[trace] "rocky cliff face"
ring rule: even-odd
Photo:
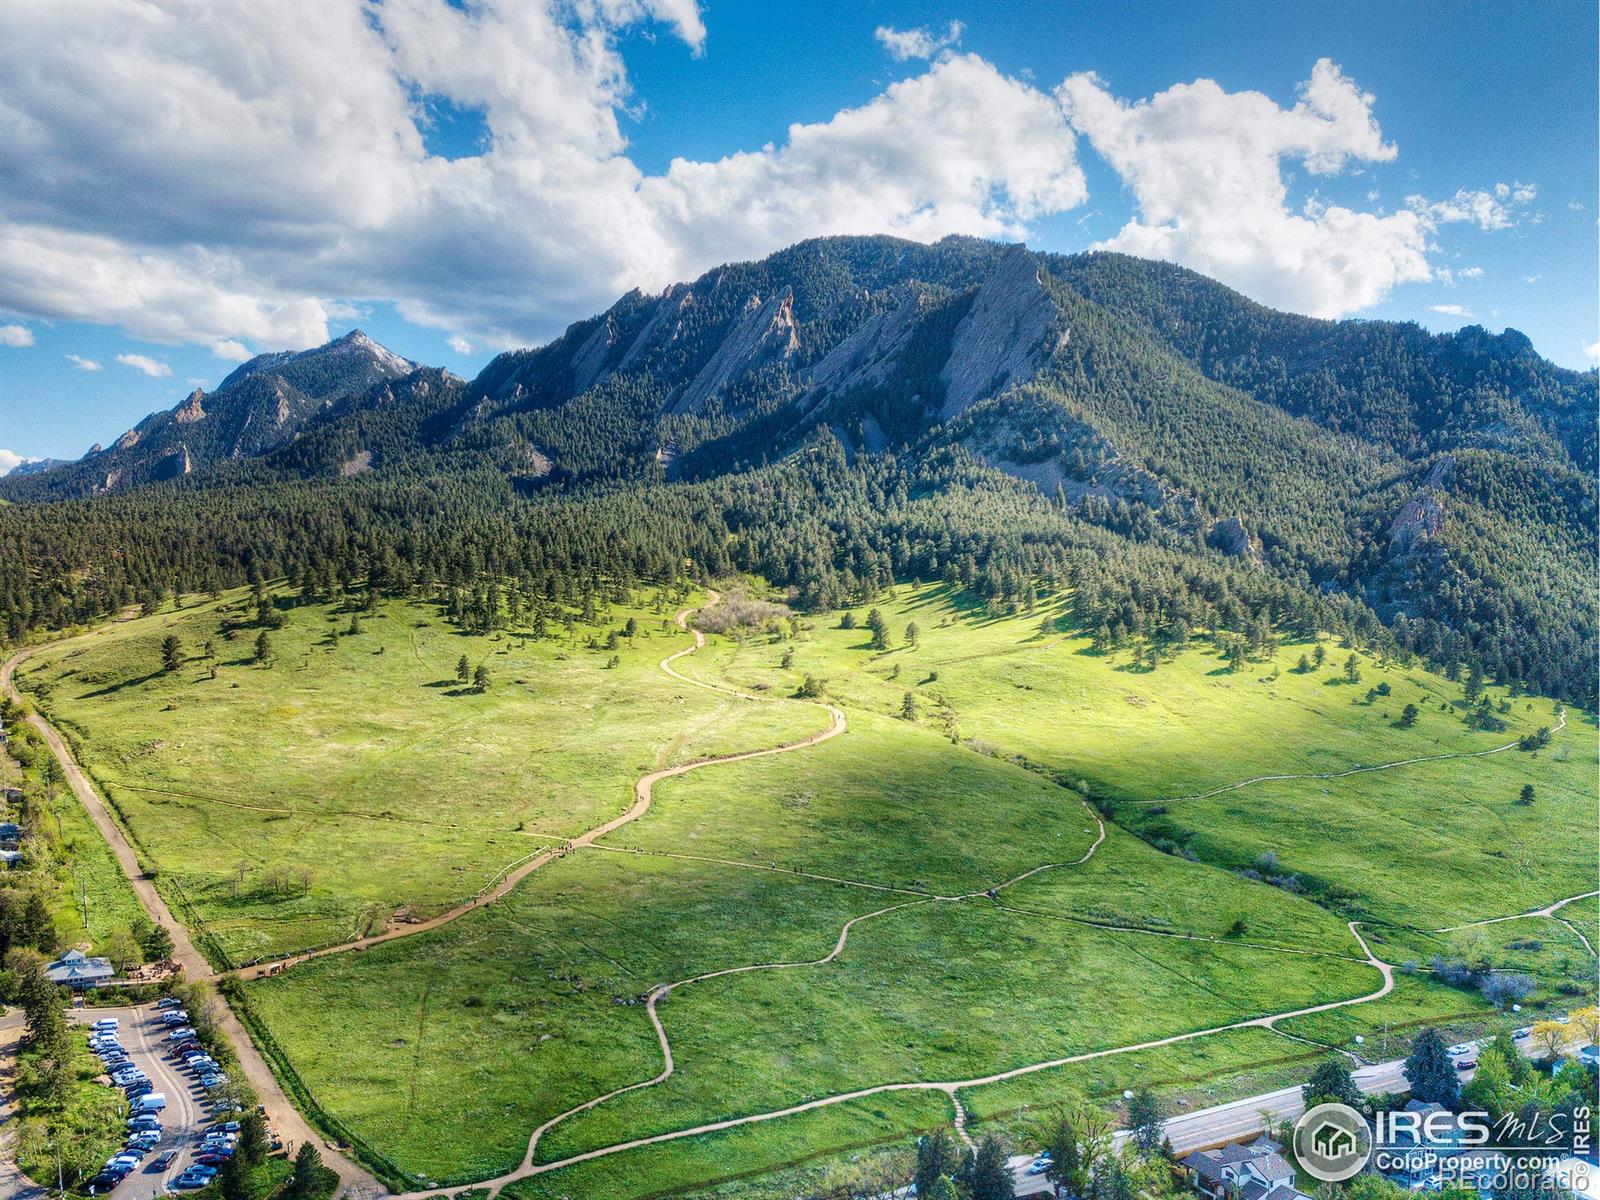
[[[1446,455],[1434,464],[1414,495],[1408,499],[1390,522],[1387,535],[1392,554],[1407,556],[1420,552],[1424,544],[1441,535],[1445,519],[1446,486],[1454,469],[1454,457]]]
[[[144,483],[182,478],[215,462],[263,455],[287,443],[310,422],[342,402],[415,371],[415,365],[387,350],[358,330],[311,350],[260,355],[236,369],[210,394],[197,388],[171,410],[151,414],[105,449],[95,447],[79,462],[59,465],[19,483],[33,496],[48,498],[121,490]]]
[[[769,366],[789,362],[799,348],[793,309],[793,292],[787,288],[780,296],[774,296],[763,303],[758,295],[751,295],[744,304],[743,317],[670,408],[675,413],[696,413],[728,387]]]
[[[1037,258],[1019,246],[1008,252],[978,290],[970,310],[957,329],[941,377],[946,389],[941,414],[948,419],[984,396],[1031,379],[1047,359],[1055,346],[1046,343],[1061,313],[1041,281]]]

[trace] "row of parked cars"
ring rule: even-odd
[[[163,1139],[161,1115],[168,1105],[164,1094],[156,1091],[146,1072],[134,1062],[120,1042],[120,1020],[110,1017],[97,1020],[90,1029],[90,1045],[129,1100],[128,1135],[126,1146],[110,1159],[90,1184],[91,1195],[111,1190],[153,1154],[146,1170],[166,1170],[177,1158],[178,1150],[156,1151]],[[151,1020],[165,1036],[167,1055],[195,1078],[199,1087],[209,1093],[229,1082],[217,1061],[205,1050],[178,999],[165,998],[157,1002]],[[207,1131],[195,1159],[174,1181],[175,1187],[196,1188],[207,1185],[237,1147],[239,1124],[230,1118],[239,1110],[230,1100],[218,1099],[210,1101],[210,1113],[218,1122]]]

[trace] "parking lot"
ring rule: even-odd
[[[137,1152],[138,1161],[114,1186],[98,1188],[100,1194],[113,1194],[120,1200],[147,1200],[174,1190],[174,1180],[206,1150],[205,1138],[208,1130],[216,1129],[206,1097],[195,1073],[171,1053],[175,1045],[170,1035],[177,1026],[169,1024],[154,1004],[135,1007],[75,1009],[70,1015],[76,1023],[93,1028],[94,1022],[116,1020],[115,1038],[126,1061],[112,1057],[113,1068],[141,1073],[147,1078],[134,1086],[165,1097],[165,1105],[157,1114],[159,1140]]]

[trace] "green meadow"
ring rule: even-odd
[[[1502,1020],[1479,996],[1432,980],[1429,958],[1474,949],[1537,980],[1530,1006],[1566,1005],[1587,958],[1568,927],[1545,917],[1441,934],[1440,927],[1528,910],[1595,886],[1594,720],[1575,710],[1542,750],[1479,754],[1559,721],[1550,702],[1489,689],[1504,732],[1471,729],[1459,682],[1357,653],[1325,641],[1322,667],[1300,670],[1315,645],[1290,642],[1234,671],[1205,638],[1151,669],[1127,651],[1098,653],[1066,623],[1064,596],[1015,617],[992,619],[943,587],[906,589],[879,605],[892,634],[886,651],[834,614],[724,637],[674,664],[688,676],[768,698],[746,701],[673,681],[656,664],[691,641],[648,594],[539,641],[518,630],[463,636],[429,605],[387,603],[348,634],[349,615],[322,605],[288,609],[269,667],[247,661],[255,630],[219,640],[234,598],[126,623],[41,653],[24,680],[68,732],[149,858],[237,959],[345,938],[388,918],[449,908],[530,851],[608,820],[629,805],[636,776],[666,764],[788,743],[822,730],[826,714],[792,699],[807,680],[848,715],[846,734],[794,752],[714,765],[659,782],[648,814],[534,873],[499,902],[427,934],[311,961],[243,986],[249,1003],[309,1092],[393,1181],[467,1183],[514,1167],[535,1127],[601,1094],[657,1076],[663,1056],[642,1002],[654,986],[688,980],[657,1005],[676,1060],[673,1075],[560,1121],[538,1143],[537,1163],[882,1084],[957,1081],[1371,993],[1380,984],[1346,925],[1358,918],[1384,960],[1420,963],[1383,999],[1144,1051],[1098,1057],[961,1092],[975,1122],[1026,1135],[1054,1105],[1146,1084],[1191,1107],[1282,1085],[1329,1046],[1438,1025],[1475,1030]],[[951,1116],[939,1091],[896,1092],[607,1156],[519,1181],[512,1196],[766,1195],[858,1154],[884,1154]],[[1279,780],[1198,796],[1259,775],[1332,774],[1404,759],[1471,755],[1334,778]],[[218,660],[162,670],[159,644],[172,631],[190,654],[217,638]],[[303,894],[269,895],[262,886],[273,867],[309,870]],[[492,673],[482,693],[455,680],[461,654]],[[1593,927],[1592,900],[1562,914]],[[638,636],[603,644],[631,616]]]
[[[325,604],[287,609],[284,628],[270,631],[271,665],[252,662],[256,633],[245,595],[122,623],[43,650],[19,671],[19,684],[45,707],[115,806],[165,887],[203,921],[234,962],[350,939],[399,913],[425,917],[469,898],[526,855],[624,811],[637,774],[669,763],[802,737],[826,723],[809,705],[751,705],[670,679],[655,664],[693,640],[670,623],[672,607],[616,606],[598,623],[538,639],[506,633],[467,638],[430,606],[392,603],[359,618],[359,633],[349,634],[350,615]],[[490,686],[482,693],[456,680],[461,655],[490,671]],[[612,650],[588,646],[631,618],[641,631]],[[161,645],[168,635],[179,637],[185,659],[175,671],[163,668]],[[230,641],[225,633],[228,617],[247,622]],[[201,658],[209,640],[216,659]]]

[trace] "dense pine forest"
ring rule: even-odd
[[[1052,256],[956,237],[928,246],[881,237],[808,241],[760,262],[730,265],[651,297],[636,292],[542,348],[499,356],[471,383],[404,361],[357,334],[300,355],[265,355],[80,461],[0,483],[0,636],[10,644],[178,593],[284,577],[311,595],[364,586],[383,594],[454,594],[461,620],[488,624],[618,583],[753,571],[809,609],[868,599],[897,579],[951,579],[999,611],[1027,610],[1039,584],[1070,583],[1081,623],[1107,640],[1161,642],[1222,630],[1258,645],[1276,629],[1333,629],[1359,645],[1593,704],[1596,375],[1555,368],[1514,331],[1434,336],[1411,324],[1319,321],[1271,311],[1182,268],[1114,255]]]

